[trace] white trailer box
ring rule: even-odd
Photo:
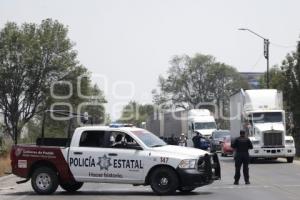
[[[190,110],[185,110],[172,112],[160,113],[156,113],[149,117],[146,123],[146,129],[161,137],[167,138],[172,136],[179,137],[182,132],[187,136],[188,140],[188,146],[192,146],[193,144],[191,141],[195,131],[199,131],[203,135],[206,137],[210,137],[213,131],[216,130],[216,123],[214,117],[210,111],[206,109],[194,109]]]

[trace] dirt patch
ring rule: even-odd
[[[11,171],[11,167],[9,154],[5,154],[7,155],[1,155],[0,158],[0,176],[2,176]]]

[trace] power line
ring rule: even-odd
[[[258,64],[261,60],[264,55],[262,54],[260,54],[257,60],[254,65],[252,65],[250,72],[253,71],[254,68],[257,67]]]
[[[276,47],[283,48],[295,48],[298,46],[296,45],[283,45],[272,42],[270,42],[270,44]]]

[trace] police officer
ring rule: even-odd
[[[249,154],[248,150],[251,149],[253,149],[253,146],[249,138],[245,136],[247,135],[246,134],[244,130],[241,130],[240,133],[240,137],[236,138],[232,144],[231,143],[231,147],[235,150],[235,157],[234,155],[235,163],[235,173],[234,180],[235,178],[234,184],[237,185],[239,184],[240,175],[240,171],[242,164],[243,166],[243,172],[244,176],[245,184],[250,184],[249,177],[249,167],[248,169],[249,161]]]
[[[201,146],[201,140],[200,133],[197,131],[195,131],[196,134],[192,139],[194,146],[194,148],[199,148],[200,150]]]

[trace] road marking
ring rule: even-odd
[[[16,187],[11,186],[11,187],[0,188],[0,190],[11,190],[15,188]]]
[[[279,187],[300,187],[300,185],[276,185]]]
[[[294,187],[300,187],[300,185],[298,184],[296,185],[241,185],[233,186],[235,185],[229,186],[212,186],[203,188],[204,190],[211,189],[217,189],[215,190],[222,189],[249,189],[266,188],[285,187],[283,188]]]

